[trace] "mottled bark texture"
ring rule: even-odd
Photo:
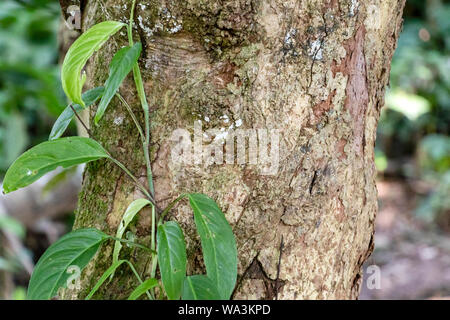
[[[182,192],[203,192],[214,198],[222,208],[236,235],[238,246],[238,281],[233,299],[354,299],[358,297],[362,274],[361,266],[372,251],[375,215],[377,210],[377,193],[375,183],[374,150],[376,128],[390,71],[390,64],[402,23],[403,0],[316,0],[294,1],[220,0],[156,1],[142,0],[138,2],[135,20],[135,39],[143,43],[143,52],[140,61],[151,111],[151,153],[157,201],[162,208]],[[194,121],[203,121],[203,128],[229,128],[241,123],[241,128],[280,129],[280,165],[277,175],[261,175],[256,165],[175,165],[171,160],[171,134],[177,127],[193,131]],[[114,234],[127,204],[142,195],[120,170],[105,160],[87,165],[74,228],[93,226]],[[144,181],[145,168],[137,131],[123,106],[115,99],[98,127],[93,127],[93,135]],[[82,24],[84,30],[98,22],[111,19],[127,22],[131,0],[90,0],[85,3]],[[181,202],[170,216],[183,226],[188,243],[188,274],[204,272],[200,244],[193,228],[193,217],[186,202]],[[106,78],[108,65],[114,51],[127,43],[124,30],[91,59],[87,72],[89,87],[101,85]],[[105,246],[82,275],[82,290],[64,293],[63,298],[82,298],[111,262],[112,245]],[[96,298],[125,298],[136,283],[125,266],[114,281],[100,291]],[[142,276],[148,276],[149,260],[143,251],[128,248],[121,254],[134,262]],[[144,210],[131,230],[142,243],[149,242],[150,214]],[[120,91],[138,113],[140,109],[131,75]]]

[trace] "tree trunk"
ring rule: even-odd
[[[233,228],[238,243],[238,279],[233,299],[357,299],[362,279],[362,265],[373,249],[374,221],[377,209],[377,193],[375,184],[374,149],[377,123],[389,75],[391,60],[402,23],[403,0],[310,0],[306,1],[208,0],[187,1],[139,0],[135,16],[135,40],[144,44],[140,62],[151,112],[151,155],[158,206],[164,207],[182,192],[203,192],[216,200]],[[179,128],[194,132],[194,124],[201,121],[204,131],[213,127],[228,133],[233,129],[277,129],[279,133],[279,163],[276,174],[262,174],[259,164],[176,164],[171,157],[173,131]],[[94,226],[114,235],[124,211],[132,200],[142,196],[127,176],[111,163],[101,161],[87,165],[74,228]],[[99,126],[92,126],[93,136],[145,183],[145,167],[138,133],[125,109],[117,100],[113,100]],[[128,21],[131,0],[87,0],[84,7],[82,25],[83,31],[102,20]],[[188,274],[204,273],[200,244],[193,227],[193,216],[186,202],[180,202],[170,216],[182,225],[188,245]],[[91,59],[87,69],[89,87],[102,85],[108,75],[108,66],[114,52],[128,42],[123,30],[111,40]],[[83,298],[111,262],[112,244],[104,246],[81,276],[81,290],[64,291],[63,298]],[[127,267],[123,267],[112,282],[99,291],[96,298],[125,298],[137,284]],[[145,278],[149,273],[149,256],[140,250],[128,248],[120,254],[132,261]],[[144,210],[131,230],[143,244],[150,241],[150,213]],[[142,114],[131,74],[120,90],[136,112]]]

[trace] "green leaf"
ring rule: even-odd
[[[53,140],[59,138],[65,131],[69,125],[71,121],[75,115],[72,109],[69,104],[63,111],[55,122],[52,128],[51,132],[49,136],[49,140]],[[100,97],[103,93],[105,87],[97,87],[83,93],[82,98],[87,108],[88,107],[95,103]],[[73,107],[77,113],[84,109],[80,104],[74,104]]]
[[[147,291],[157,286],[158,286],[158,282],[156,279],[152,278],[146,280],[141,284],[132,292],[128,298],[128,300],[135,300],[137,299],[143,294]]]
[[[56,295],[59,288],[66,287],[68,278],[72,275],[66,271],[71,266],[78,266],[82,271],[96,253],[101,243],[109,236],[96,229],[90,228],[88,229],[78,229],[67,234],[61,238],[47,249],[39,260],[34,270],[29,283],[28,292],[28,299],[35,300],[44,300],[49,299]]]
[[[109,276],[113,274],[118,267],[125,262],[127,262],[127,260],[119,260],[112,264],[102,275],[95,285],[91,290],[89,294],[85,297],[85,300],[89,300],[106,280]]]
[[[123,216],[116,233],[116,238],[121,239],[128,225],[133,219],[140,210],[147,205],[151,205],[151,201],[144,199],[137,199],[130,204],[126,210]],[[122,247],[121,241],[116,240],[115,243],[113,253],[113,264],[118,261],[119,254]]]
[[[160,265],[161,278],[163,286],[169,299],[174,300],[180,299],[184,279],[186,275],[186,263],[187,263],[185,242],[183,232],[177,223],[173,221],[170,221],[158,226],[157,239],[157,243],[158,261]]]
[[[114,56],[110,64],[109,76],[105,83],[105,91],[99,104],[97,110],[95,117],[95,125],[99,122],[111,100],[116,93],[124,79],[131,70],[137,61],[141,52],[142,47],[140,43],[136,43],[131,47],[125,47],[119,50]]]
[[[3,183],[3,192],[8,193],[31,184],[45,174],[61,166],[65,168],[103,158],[109,158],[108,154],[99,143],[94,140],[83,137],[68,137],[44,142],[32,148],[24,153],[11,165],[6,174]]]
[[[88,59],[90,58],[95,51],[99,50],[104,43],[114,34],[123,27],[125,26],[125,24],[117,21],[106,21],[95,25],[82,34],[71,46],[66,55],[62,66],[61,77],[63,89],[66,94],[71,101],[84,107],[84,103],[81,97],[82,88],[85,81],[85,75],[81,76],[81,72]]]
[[[222,299],[221,295],[218,292],[216,287],[214,283],[208,276],[204,275],[196,275],[190,276],[185,278],[183,289],[182,300],[218,300]]]
[[[213,281],[220,294],[223,299],[229,299],[234,288],[237,276],[237,252],[235,239],[231,228],[222,212],[214,201],[210,198],[203,194],[188,194],[190,204],[194,212],[194,218],[198,233],[200,235],[204,261],[206,268],[208,277]]]

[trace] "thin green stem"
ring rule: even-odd
[[[120,162],[116,159],[109,155],[109,159],[125,172],[135,183],[137,186],[145,195],[150,201],[154,205],[156,205],[154,199],[147,190],[131,172]]]
[[[154,256],[153,254],[152,261],[152,267],[151,272],[152,278],[155,278],[156,274],[156,271],[158,263],[158,257],[156,253]]]
[[[134,267],[130,261],[126,260],[125,260],[130,267],[132,271],[140,283],[141,285],[143,282],[141,278]],[[150,300],[154,300],[153,294],[152,296],[147,290],[146,293],[148,297]]]
[[[152,174],[150,157],[149,153],[150,137],[150,119],[149,108],[146,97],[141,74],[137,61],[133,67],[133,74],[138,95],[144,112],[145,132],[145,141],[143,144],[145,162],[146,162],[147,175],[148,185],[150,193],[154,198],[154,191],[153,178]],[[128,35],[129,45],[132,46],[133,44],[132,28],[133,24],[134,16],[135,5],[136,1],[133,0],[131,10],[129,23],[128,28]]]
[[[129,23],[127,30],[128,32],[128,37],[130,45],[130,48],[133,44],[132,35],[132,30],[134,18],[134,14],[136,2],[136,0],[133,0],[131,8]]]
[[[159,210],[154,199],[155,194],[154,190],[153,179],[149,150],[150,144],[150,112],[144,88],[141,74],[138,63],[136,62],[133,67],[133,74],[137,92],[140,100],[144,115],[145,132],[142,132],[142,129],[133,114],[131,109],[123,99],[122,99],[131,114],[140,133],[142,141],[147,174],[147,180],[150,193],[148,196],[152,199],[153,206],[152,207],[152,225],[151,238],[152,262],[151,277],[154,278],[156,274],[157,263],[156,244],[156,210]],[[132,32],[136,0],[133,0],[132,4],[128,29],[128,38],[130,47],[133,46],[133,37]],[[154,289],[151,289],[151,297],[154,298]]]
[[[155,206],[152,206],[152,221],[151,242],[151,249],[154,253],[152,255],[152,261],[151,278],[155,278],[156,274],[157,262],[158,262],[157,258],[156,249],[156,213]],[[152,296],[154,295],[154,291],[155,290],[151,289]]]
[[[156,253],[156,241],[155,237],[156,233],[156,228],[155,223],[156,217],[155,208],[156,207],[152,206],[152,226],[151,243],[151,250]],[[153,273],[151,276],[154,277]]]
[[[109,274],[113,274],[114,270],[118,268],[123,262],[126,262],[129,266],[136,277],[140,283],[141,285],[143,281],[130,261],[126,260],[119,260],[114,264],[107,269],[103,274],[89,293],[85,298],[85,300],[90,300],[100,287],[106,280],[107,279]],[[146,293],[150,300],[154,298],[147,290]]]
[[[139,181],[121,162],[116,159],[104,148],[104,149],[107,154],[109,159],[125,172],[135,183],[136,185],[144,194],[156,208],[159,212],[160,210],[158,206],[156,206],[156,202],[153,197],[148,191]]]
[[[169,204],[162,212],[159,217],[158,221],[158,225],[162,224],[162,222],[164,218],[167,214],[174,206],[175,204],[187,196],[187,194],[181,194],[181,195]]]
[[[147,251],[151,253],[152,254],[156,254],[156,251],[152,249],[134,242],[129,240],[119,238],[110,236],[110,239],[124,243]]]
[[[145,137],[142,128],[139,123],[137,119],[130,106],[122,96],[117,91],[116,95],[119,99],[124,105],[132,118],[134,123],[138,130],[143,144],[145,143]]]
[[[72,103],[70,104],[69,105],[72,110],[72,111],[78,120],[84,128],[86,131],[89,137],[91,137],[92,136],[90,131],[86,124],[84,122],[78,114],[76,110],[74,108],[72,104]]]

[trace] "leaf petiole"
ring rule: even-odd
[[[137,186],[152,203],[152,204],[156,206],[155,200],[147,190],[131,172],[124,166],[121,162],[114,158],[109,154],[109,159],[125,172],[135,183]]]
[[[111,274],[113,274],[116,269],[125,262],[126,263],[127,263],[134,274],[138,280],[140,284],[144,284],[140,276],[139,275],[131,262],[127,260],[119,260],[112,265],[105,271],[86,297],[85,296],[85,300],[90,300],[92,297]],[[153,298],[147,290],[146,293],[150,300],[153,300]]]
[[[189,195],[187,194],[181,194],[181,195],[169,204],[162,212],[159,217],[158,221],[158,225],[162,224],[162,222],[164,218],[168,213],[174,206],[175,204],[187,196]]]
[[[115,237],[111,236],[108,238],[115,241],[117,241],[136,247],[142,249],[151,253],[152,254],[156,254],[156,251],[132,241]]]
[[[126,101],[120,94],[121,93],[117,92],[116,95],[119,99],[124,105],[132,118],[133,121],[140,134],[142,143],[145,144],[145,136],[137,118],[136,117],[130,106]]]

